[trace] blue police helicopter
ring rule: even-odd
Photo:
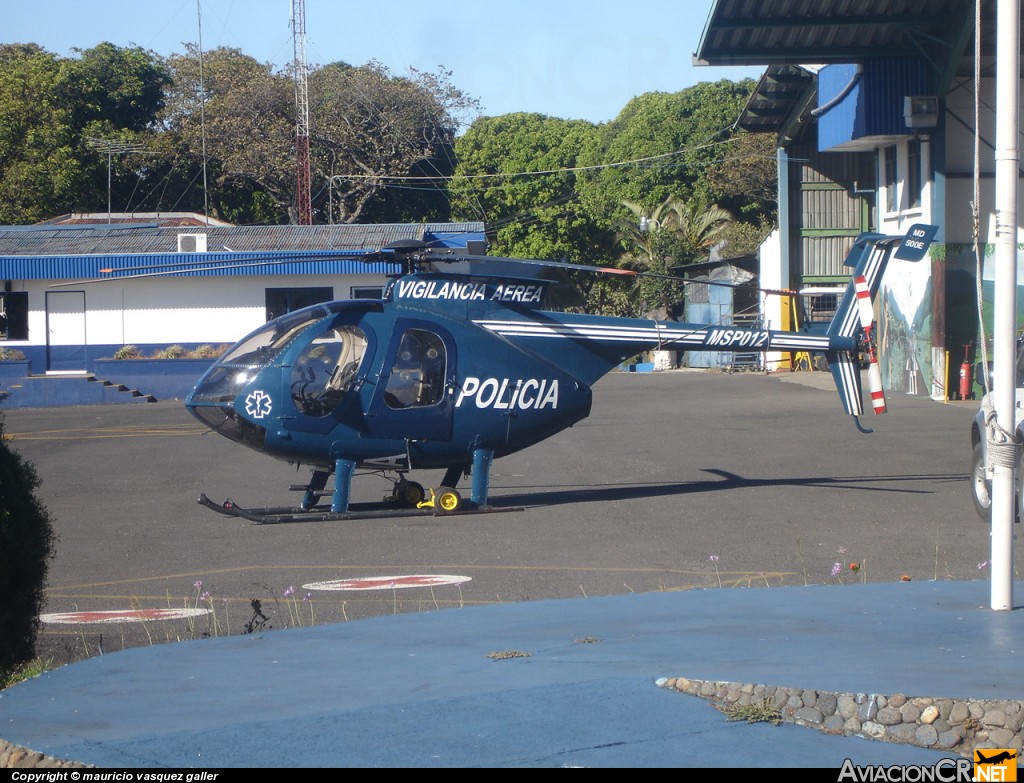
[[[477,256],[403,243],[364,257],[400,261],[403,272],[390,280],[380,300],[334,301],[292,312],[265,324],[234,345],[200,379],[184,405],[209,428],[240,444],[313,470],[298,507],[245,508],[229,500],[219,504],[202,495],[198,502],[221,513],[263,523],[354,518],[360,516],[500,510],[487,504],[492,460],[535,445],[590,415],[593,384],[629,357],[648,350],[753,352],[770,350],[825,354],[843,405],[862,431],[861,363],[866,356],[873,411],[881,414],[885,407],[872,330],[873,300],[889,259],[921,260],[938,228],[920,223],[900,237],[866,232],[857,238],[844,263],[853,268],[852,280],[831,323],[823,334],[590,315],[551,310],[548,304],[557,284],[536,274],[507,274],[508,268],[550,267],[602,273],[637,274],[615,269],[559,262]],[[386,508],[360,509],[350,502],[351,481],[358,471],[376,472],[394,483]],[[409,470],[445,470],[437,492],[407,478]],[[464,476],[472,477],[468,503],[456,487]],[[438,271],[455,262],[469,263],[469,272]]]

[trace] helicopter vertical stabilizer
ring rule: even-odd
[[[871,316],[874,301],[887,265],[892,257],[909,261],[917,261],[923,258],[937,231],[937,225],[914,224],[903,238],[871,233],[860,234],[848,255],[845,264],[854,268],[852,280],[845,293],[827,332],[830,338],[857,338],[859,351],[855,352],[836,350],[827,351],[826,357],[844,407],[847,413],[855,417],[863,413],[860,352],[865,354],[870,358],[869,374],[874,412],[885,413],[885,407],[875,345],[875,331],[872,327]]]

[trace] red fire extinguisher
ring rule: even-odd
[[[967,400],[973,398],[972,387],[972,370],[969,358],[971,344],[965,345],[965,356],[960,368],[960,374],[959,397],[962,400]]]

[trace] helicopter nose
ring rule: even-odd
[[[194,402],[191,397],[186,402],[185,406],[193,416],[210,428],[229,439],[257,450],[263,450],[266,440],[267,433],[266,429],[238,415],[237,411],[231,405],[203,403]]]
[[[231,405],[240,391],[252,380],[256,373],[253,368],[216,364],[202,377],[186,400],[186,406],[190,407],[203,404],[214,404]]]
[[[241,415],[234,405],[247,386],[260,371],[255,367],[216,363],[200,379],[185,401],[185,406],[193,416],[216,432],[234,441],[261,451],[266,443],[267,429]]]

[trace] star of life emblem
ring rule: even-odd
[[[246,413],[256,419],[261,419],[270,415],[272,408],[272,399],[268,394],[261,390],[255,390],[246,397],[245,404],[245,409]]]

